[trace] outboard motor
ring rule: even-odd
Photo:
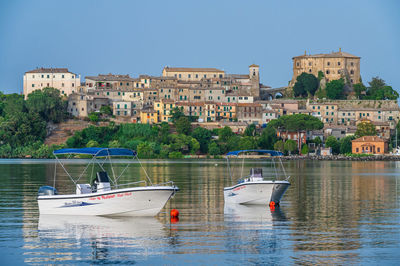
[[[41,187],[40,187],[38,192],[38,196],[45,196],[52,195],[56,195],[58,194],[57,190],[53,187],[49,186],[43,186]]]
[[[93,182],[92,192],[100,192],[107,191],[111,190],[110,182],[109,181],[109,177],[107,173],[108,172],[102,171],[96,173],[96,177]]]

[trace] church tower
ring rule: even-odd
[[[259,69],[259,65],[253,64],[249,66],[249,78],[252,85],[251,86],[251,91],[252,95],[256,98],[258,98],[260,94],[260,86]]]

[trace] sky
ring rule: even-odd
[[[400,78],[398,65],[400,60],[400,1],[394,0],[338,0],[332,1],[310,0],[221,0],[183,1],[86,0],[50,1],[44,0],[0,0],[0,91],[7,93],[22,93],[23,73],[38,67],[65,67],[82,77],[108,73],[119,74],[129,74],[133,77],[143,74],[160,76],[164,66],[177,67],[215,67],[233,74],[247,74],[249,65],[254,63],[260,65],[260,78],[262,83],[274,87],[286,86],[292,75],[292,57],[305,54],[329,53],[338,49],[361,57],[361,74],[364,84],[373,77],[379,76],[395,89],[400,91]]]

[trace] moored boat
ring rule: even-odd
[[[272,180],[268,180],[264,179],[262,168],[250,168],[250,175],[240,178],[237,183],[229,187],[224,187],[224,196],[225,202],[241,204],[262,204],[266,205],[270,204],[274,205],[278,205],[283,195],[290,185],[289,179],[284,170],[283,165],[280,160],[280,166],[284,175],[285,180],[279,180],[278,173],[279,172],[275,171],[276,177]],[[231,169],[230,157],[237,157],[243,153],[256,153],[269,154],[271,157],[284,155],[280,152],[271,150],[241,150],[230,152],[226,155],[228,166],[228,174],[233,184],[233,174],[240,171]],[[273,160],[274,168],[276,170],[275,162]],[[242,173],[243,169],[244,159],[242,165]]]
[[[64,149],[53,151],[59,165],[60,164],[76,187],[76,194],[71,194],[59,195],[57,191],[54,187],[46,186],[40,188],[38,194],[39,214],[78,215],[115,216],[154,216],[159,213],[166,203],[179,189],[171,181],[161,184],[153,184],[145,171],[147,180],[122,184],[118,184],[118,179],[123,175],[129,164],[124,169],[120,175],[116,177],[112,166],[111,157],[132,157],[138,160],[136,152],[128,149],[112,148],[83,148],[81,149]],[[93,156],[80,177],[74,178],[67,171],[65,166],[59,158],[60,155],[71,156],[76,154]],[[79,184],[77,183],[85,173],[90,165],[95,165],[100,169],[92,179],[92,183]],[[107,160],[112,168],[113,178],[110,178],[108,174],[105,170],[105,164]],[[144,183],[144,186],[139,186]]]

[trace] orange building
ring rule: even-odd
[[[383,154],[387,153],[388,149],[388,145],[387,141],[384,140],[377,136],[364,136],[359,138],[352,140],[352,153],[357,154]]]

